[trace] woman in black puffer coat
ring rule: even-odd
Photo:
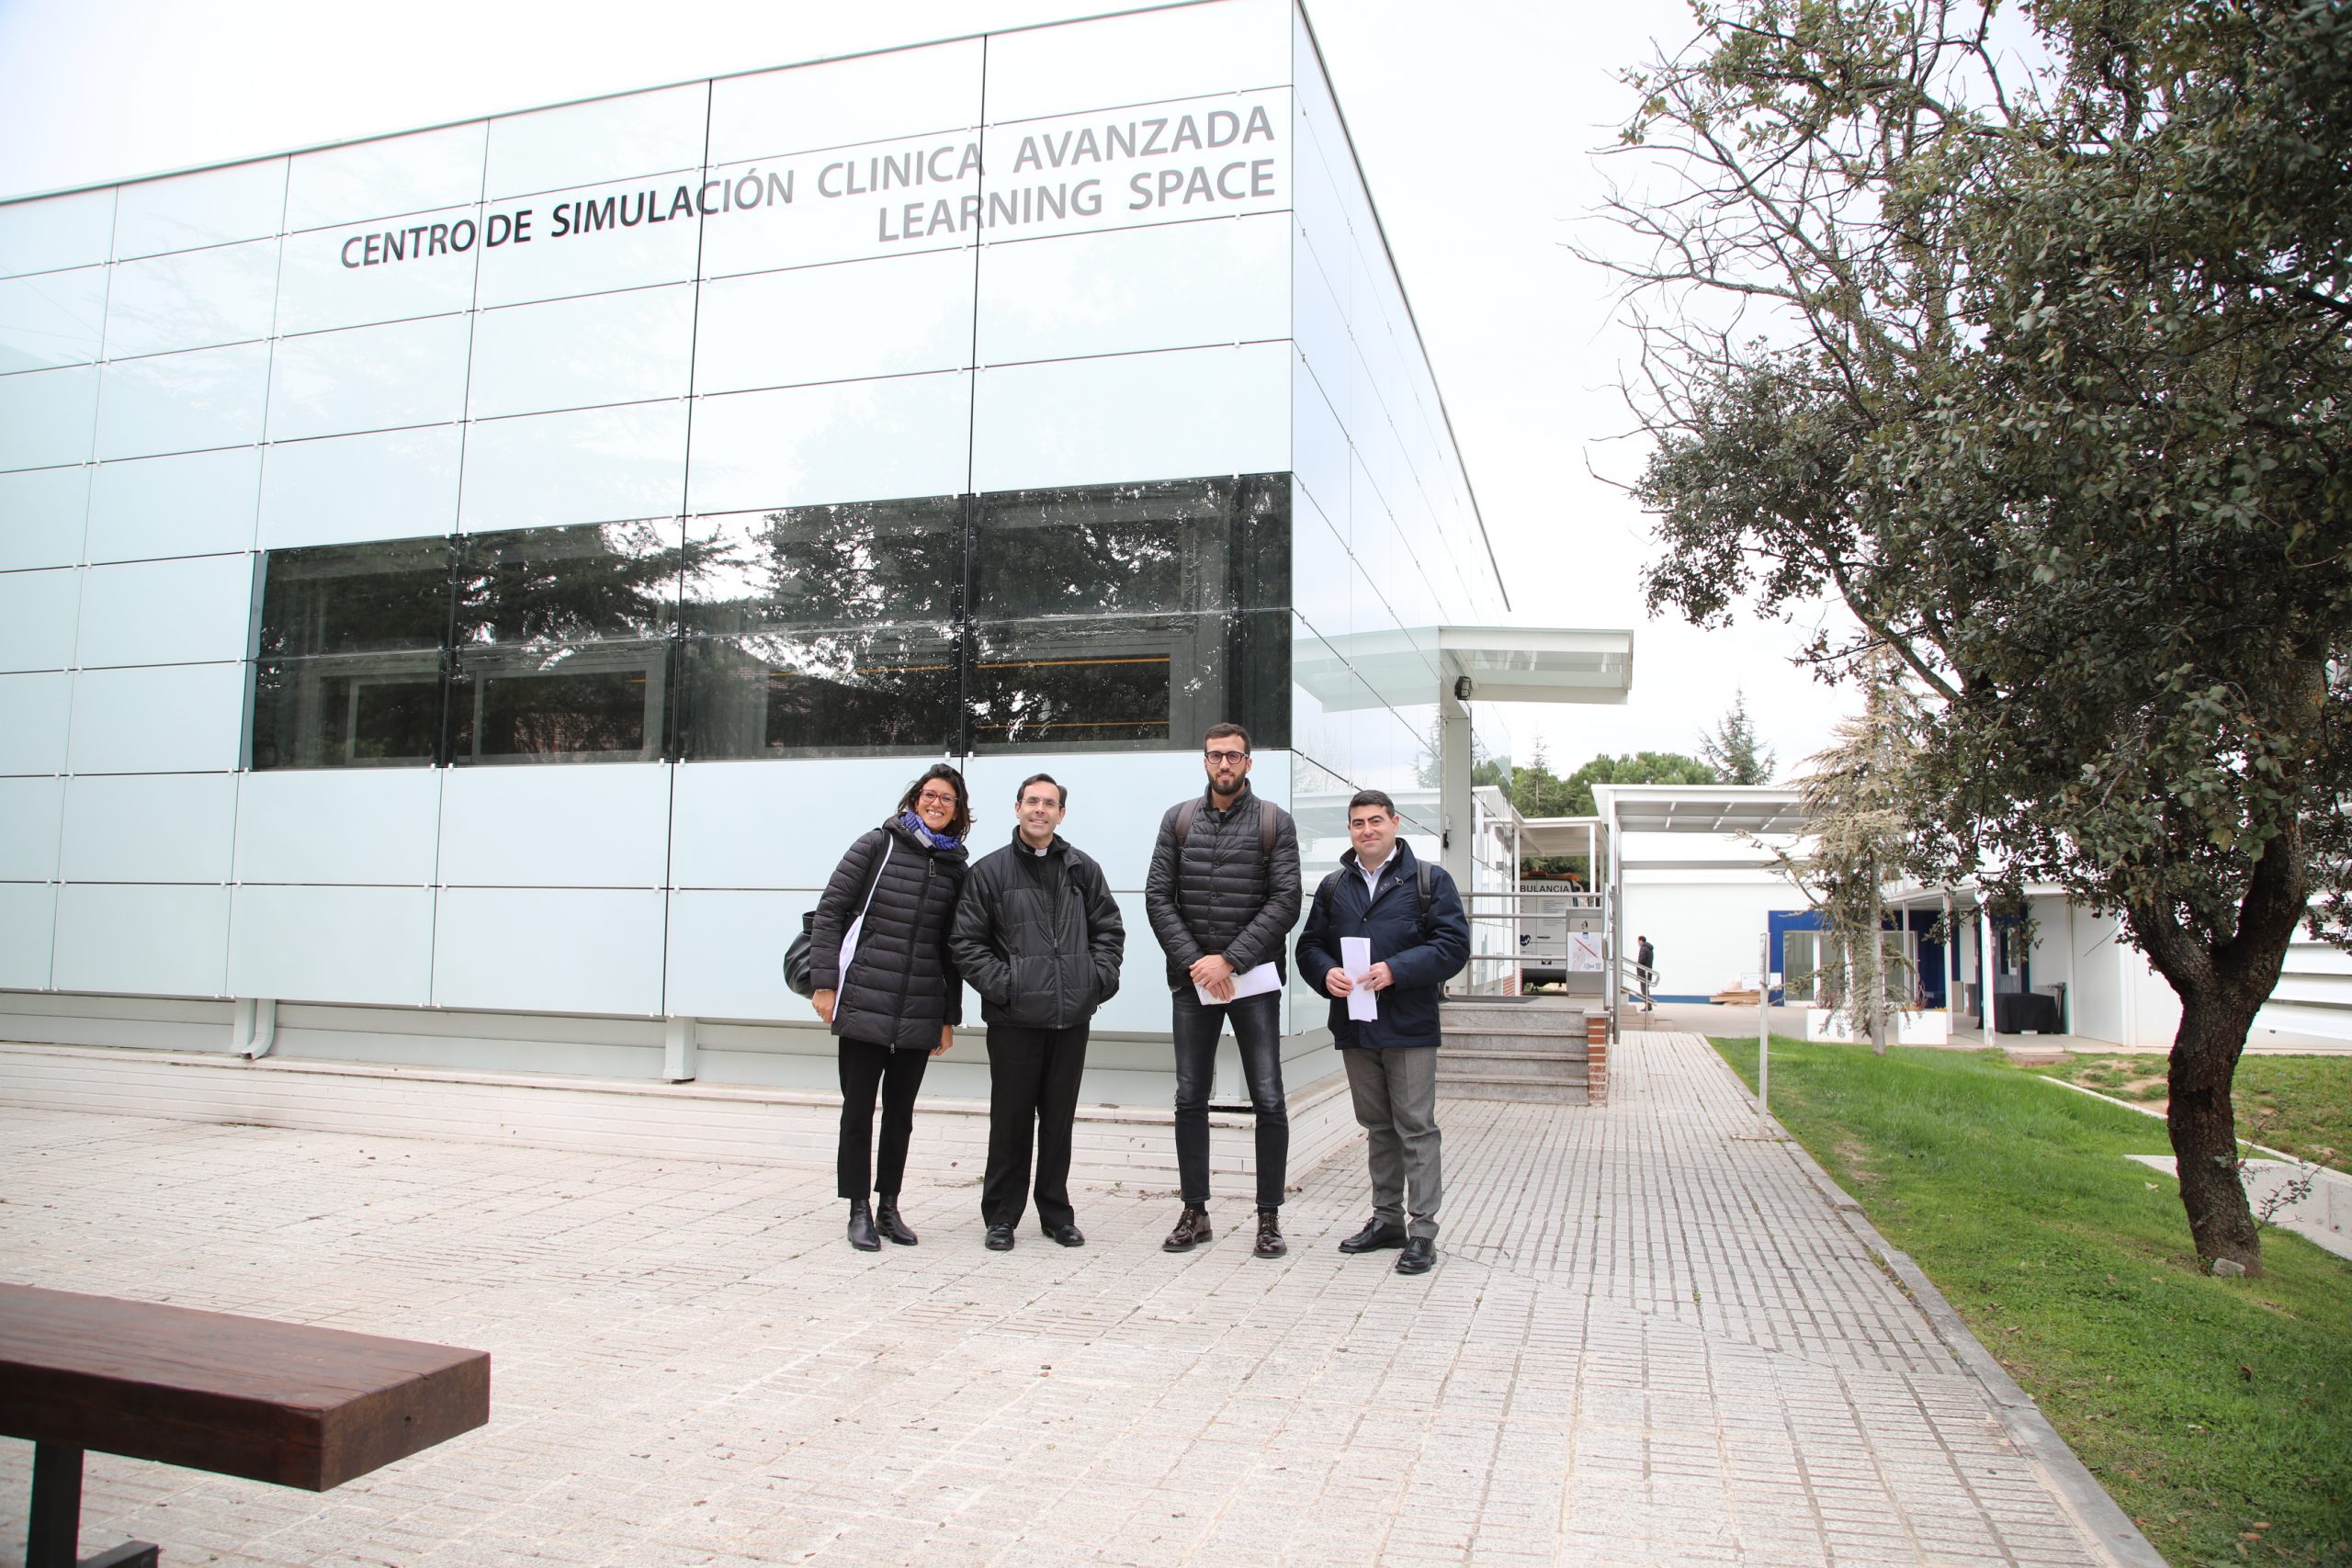
[[[820,898],[811,929],[812,1003],[838,1038],[842,1106],[837,1160],[839,1195],[851,1201],[848,1239],[859,1250],[878,1250],[880,1235],[910,1247],[918,1241],[898,1210],[916,1095],[929,1058],[948,1049],[961,1015],[962,984],[948,946],[948,933],[967,870],[966,837],[972,823],[965,781],[956,768],[938,762],[907,790],[893,818],[853,842]],[[871,1161],[873,1114],[877,1087],[883,1102],[878,1168]],[[868,1186],[880,1201],[870,1210]]]

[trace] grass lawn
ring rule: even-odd
[[[2234,1107],[2240,1137],[2341,1170],[2352,1170],[2352,1056],[2264,1055],[2243,1056],[2233,1081]],[[2165,1100],[2165,1058],[2154,1055],[2071,1055],[2057,1064],[2028,1069],[2064,1078],[2113,1097],[2148,1103],[2160,1110]]]
[[[2172,1563],[2352,1563],[2352,1266],[2282,1231],[2265,1232],[2263,1279],[2214,1279],[2199,1271],[2175,1184],[2124,1156],[2169,1153],[2161,1123],[2134,1111],[2054,1089],[1995,1054],[1897,1049],[1878,1059],[1867,1048],[1775,1039],[1772,1043],[1771,1109],[1895,1247],[1912,1255],[2127,1512]],[[1756,1048],[1753,1039],[1713,1043],[1753,1088]]]

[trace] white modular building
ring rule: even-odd
[[[1139,897],[1160,811],[1201,787],[1201,731],[1222,718],[1252,730],[1257,788],[1299,814],[1313,880],[1343,845],[1346,795],[1431,784],[1437,739],[1490,724],[1437,629],[1501,620],[1508,599],[1420,339],[1306,20],[1288,0],[1209,0],[733,75],[0,204],[0,1034],[16,1042],[822,1089],[832,1082],[831,1042],[780,980],[779,955],[840,854],[933,759],[967,767],[982,852],[1010,831],[1015,782],[1042,768],[1070,787],[1068,836],[1104,863],[1130,932],[1124,989],[1100,1018],[1087,1100],[1167,1104],[1167,989]],[[1442,790],[1408,797],[1416,843],[1458,860]],[[1320,1050],[1321,1003],[1294,991],[1285,1023],[1297,1056]],[[933,1068],[945,1093],[981,1093],[985,1066],[961,1050]]]

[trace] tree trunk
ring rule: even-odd
[[[2183,998],[2183,1017],[2168,1063],[2167,1134],[2176,1157],[2181,1197],[2198,1257],[2209,1266],[2225,1259],[2241,1266],[2250,1278],[2262,1275],[2259,1235],[2241,1180],[2232,1093],[2233,1076],[2255,1010],[2234,998],[2202,992]]]

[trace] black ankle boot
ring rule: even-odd
[[[877,1251],[880,1246],[874,1219],[867,1200],[852,1200],[847,1229],[848,1239],[853,1247],[864,1251]]]
[[[897,1245],[916,1246],[919,1238],[900,1216],[895,1198],[886,1196],[879,1199],[874,1216],[874,1228],[883,1237]]]

